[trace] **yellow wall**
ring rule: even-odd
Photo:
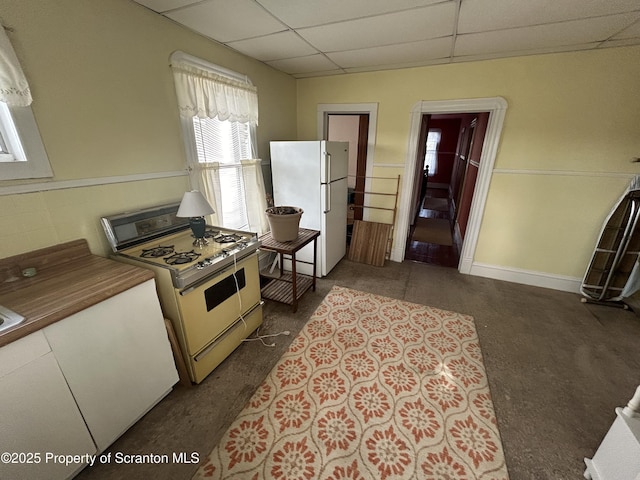
[[[0,0],[0,19],[13,30],[9,34],[31,84],[34,99],[33,110],[55,174],[55,182],[183,171],[185,162],[168,57],[178,49],[248,75],[258,87],[260,104],[259,151],[266,160],[270,139],[316,139],[317,103],[379,103],[375,161],[381,167],[374,170],[375,175],[393,176],[404,173],[411,109],[418,101],[502,96],[509,104],[474,261],[494,266],[537,271],[561,276],[582,277],[604,217],[640,166],[629,161],[640,154],[640,47],[632,47],[563,54],[556,54],[297,80],[236,53],[172,23],[129,0],[89,1]],[[87,238],[94,253],[106,254],[108,250],[98,219],[101,215],[177,200],[188,186],[187,176],[179,176],[20,194],[6,195],[6,188],[25,182],[0,181],[0,258],[80,237]]]
[[[524,270],[581,279],[590,258],[604,218],[634,175],[640,173],[640,165],[629,160],[640,155],[640,46],[584,52],[544,55],[298,80],[298,134],[300,139],[316,138],[316,112],[318,103],[379,103],[375,161],[385,167],[375,169],[376,174],[404,174],[403,168],[389,168],[389,164],[405,163],[412,106],[422,100],[442,100],[501,96],[509,103],[474,261],[505,269]]]
[[[268,142],[272,139],[295,138],[296,93],[294,79],[187,30],[129,0],[85,1],[0,0],[0,19],[13,30],[9,35],[29,81],[34,99],[32,108],[54,172],[53,182],[114,177],[152,174],[178,172],[176,176],[85,187],[7,195],[6,188],[26,182],[0,181],[0,258],[78,238],[87,238],[94,253],[107,254],[108,248],[98,219],[103,215],[179,200],[189,186],[187,177],[179,174],[186,166],[169,59],[171,52],[181,50],[225,67],[248,75],[258,88],[260,115],[258,134],[259,153],[268,155]]]

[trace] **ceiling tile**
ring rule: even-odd
[[[434,64],[631,45],[640,45],[640,0],[328,0],[133,0],[138,3],[214,40],[227,45],[241,53],[279,68],[297,78],[362,71],[371,71]],[[452,35],[456,38],[454,56],[450,52]]]
[[[287,31],[250,39],[227,43],[228,46],[244,54],[262,61],[274,60],[288,58],[305,56],[317,53],[317,51],[292,31]]]
[[[455,56],[477,55],[504,52],[533,50],[557,46],[567,46],[604,41],[630,23],[629,15],[613,15],[605,17],[601,17],[520,28],[458,35],[456,39]]]
[[[167,13],[168,17],[192,29],[220,42],[225,42],[260,36],[286,30],[285,26],[271,16],[252,0],[233,0],[233,8],[229,8],[229,3],[224,0],[210,0]]]
[[[180,8],[190,4],[196,3],[200,0],[135,0],[135,2],[147,7],[157,12],[165,12],[174,9]]]
[[[590,43],[567,46],[556,46],[523,50],[516,50],[505,52],[485,53],[466,56],[456,56],[451,59],[451,63],[458,63],[470,61],[479,61],[521,56],[537,55],[555,53],[560,53],[570,51],[578,51],[598,48],[601,42],[594,42]]]
[[[300,35],[321,51],[330,52],[409,42],[450,35],[453,27],[456,9],[454,3],[449,2],[422,8],[380,16],[371,17],[298,30]]]
[[[355,73],[376,71],[406,68],[412,68],[416,67],[446,64],[451,62],[451,58],[444,58],[442,59],[437,59],[421,61],[401,63],[397,63],[381,66],[372,65],[360,67],[347,68],[343,70],[347,73]]]
[[[321,54],[316,54],[316,55],[265,62],[269,65],[290,74],[305,73],[325,71],[325,72],[339,70],[339,68],[325,56]]]
[[[422,62],[430,60],[448,57],[451,53],[452,37],[444,37],[437,39],[362,49],[330,53],[326,55],[338,65],[343,68],[357,68],[367,66],[379,66]]]
[[[465,0],[461,2],[458,27],[458,33],[466,33],[534,25],[554,22],[629,12],[640,9],[638,0],[581,0],[577,2],[573,0]]]
[[[625,29],[613,36],[612,39],[627,39],[636,38],[640,39],[640,20],[635,20],[637,21]],[[640,13],[639,11],[636,18],[640,18]]]
[[[282,21],[292,28],[298,28],[319,25],[404,10],[416,7],[421,7],[444,1],[442,0],[352,0],[347,1],[341,0],[314,0],[312,5],[307,1],[275,0],[256,0]]]
[[[638,39],[622,39],[618,40],[610,40],[606,42],[599,44],[597,48],[608,48],[615,47],[634,46],[639,44]]]

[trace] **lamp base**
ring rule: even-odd
[[[189,222],[193,235],[195,239],[192,245],[199,247],[203,247],[209,243],[205,236],[206,226],[204,217],[190,217]]]
[[[193,241],[192,245],[199,248],[203,248],[205,246],[209,244],[209,241],[205,238],[197,238]]]

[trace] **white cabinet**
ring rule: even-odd
[[[99,451],[104,450],[169,392],[178,379],[174,362],[153,280],[150,280],[45,328],[44,333],[58,362]]]
[[[586,467],[584,477],[591,480],[640,480],[640,411],[635,411],[628,407],[616,409],[616,418],[592,459],[585,458]],[[640,386],[636,394],[636,402],[640,401]]]
[[[70,478],[86,465],[89,456],[103,451],[169,392],[178,379],[173,357],[153,280],[149,280],[31,334],[0,348],[0,452],[16,452],[15,463],[0,460],[0,479],[54,480]],[[55,461],[52,455],[78,455],[81,460],[69,465]]]
[[[67,465],[55,462],[46,454],[59,455],[72,455],[95,454],[96,448],[59,367],[42,332],[38,331],[0,349],[0,451],[13,454],[13,462],[0,461],[0,478],[13,479],[45,479],[68,478],[85,465],[81,463]]]

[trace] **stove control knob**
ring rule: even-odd
[[[208,258],[201,261],[196,264],[196,268],[200,270],[204,269],[213,264],[213,260],[210,258]]]

